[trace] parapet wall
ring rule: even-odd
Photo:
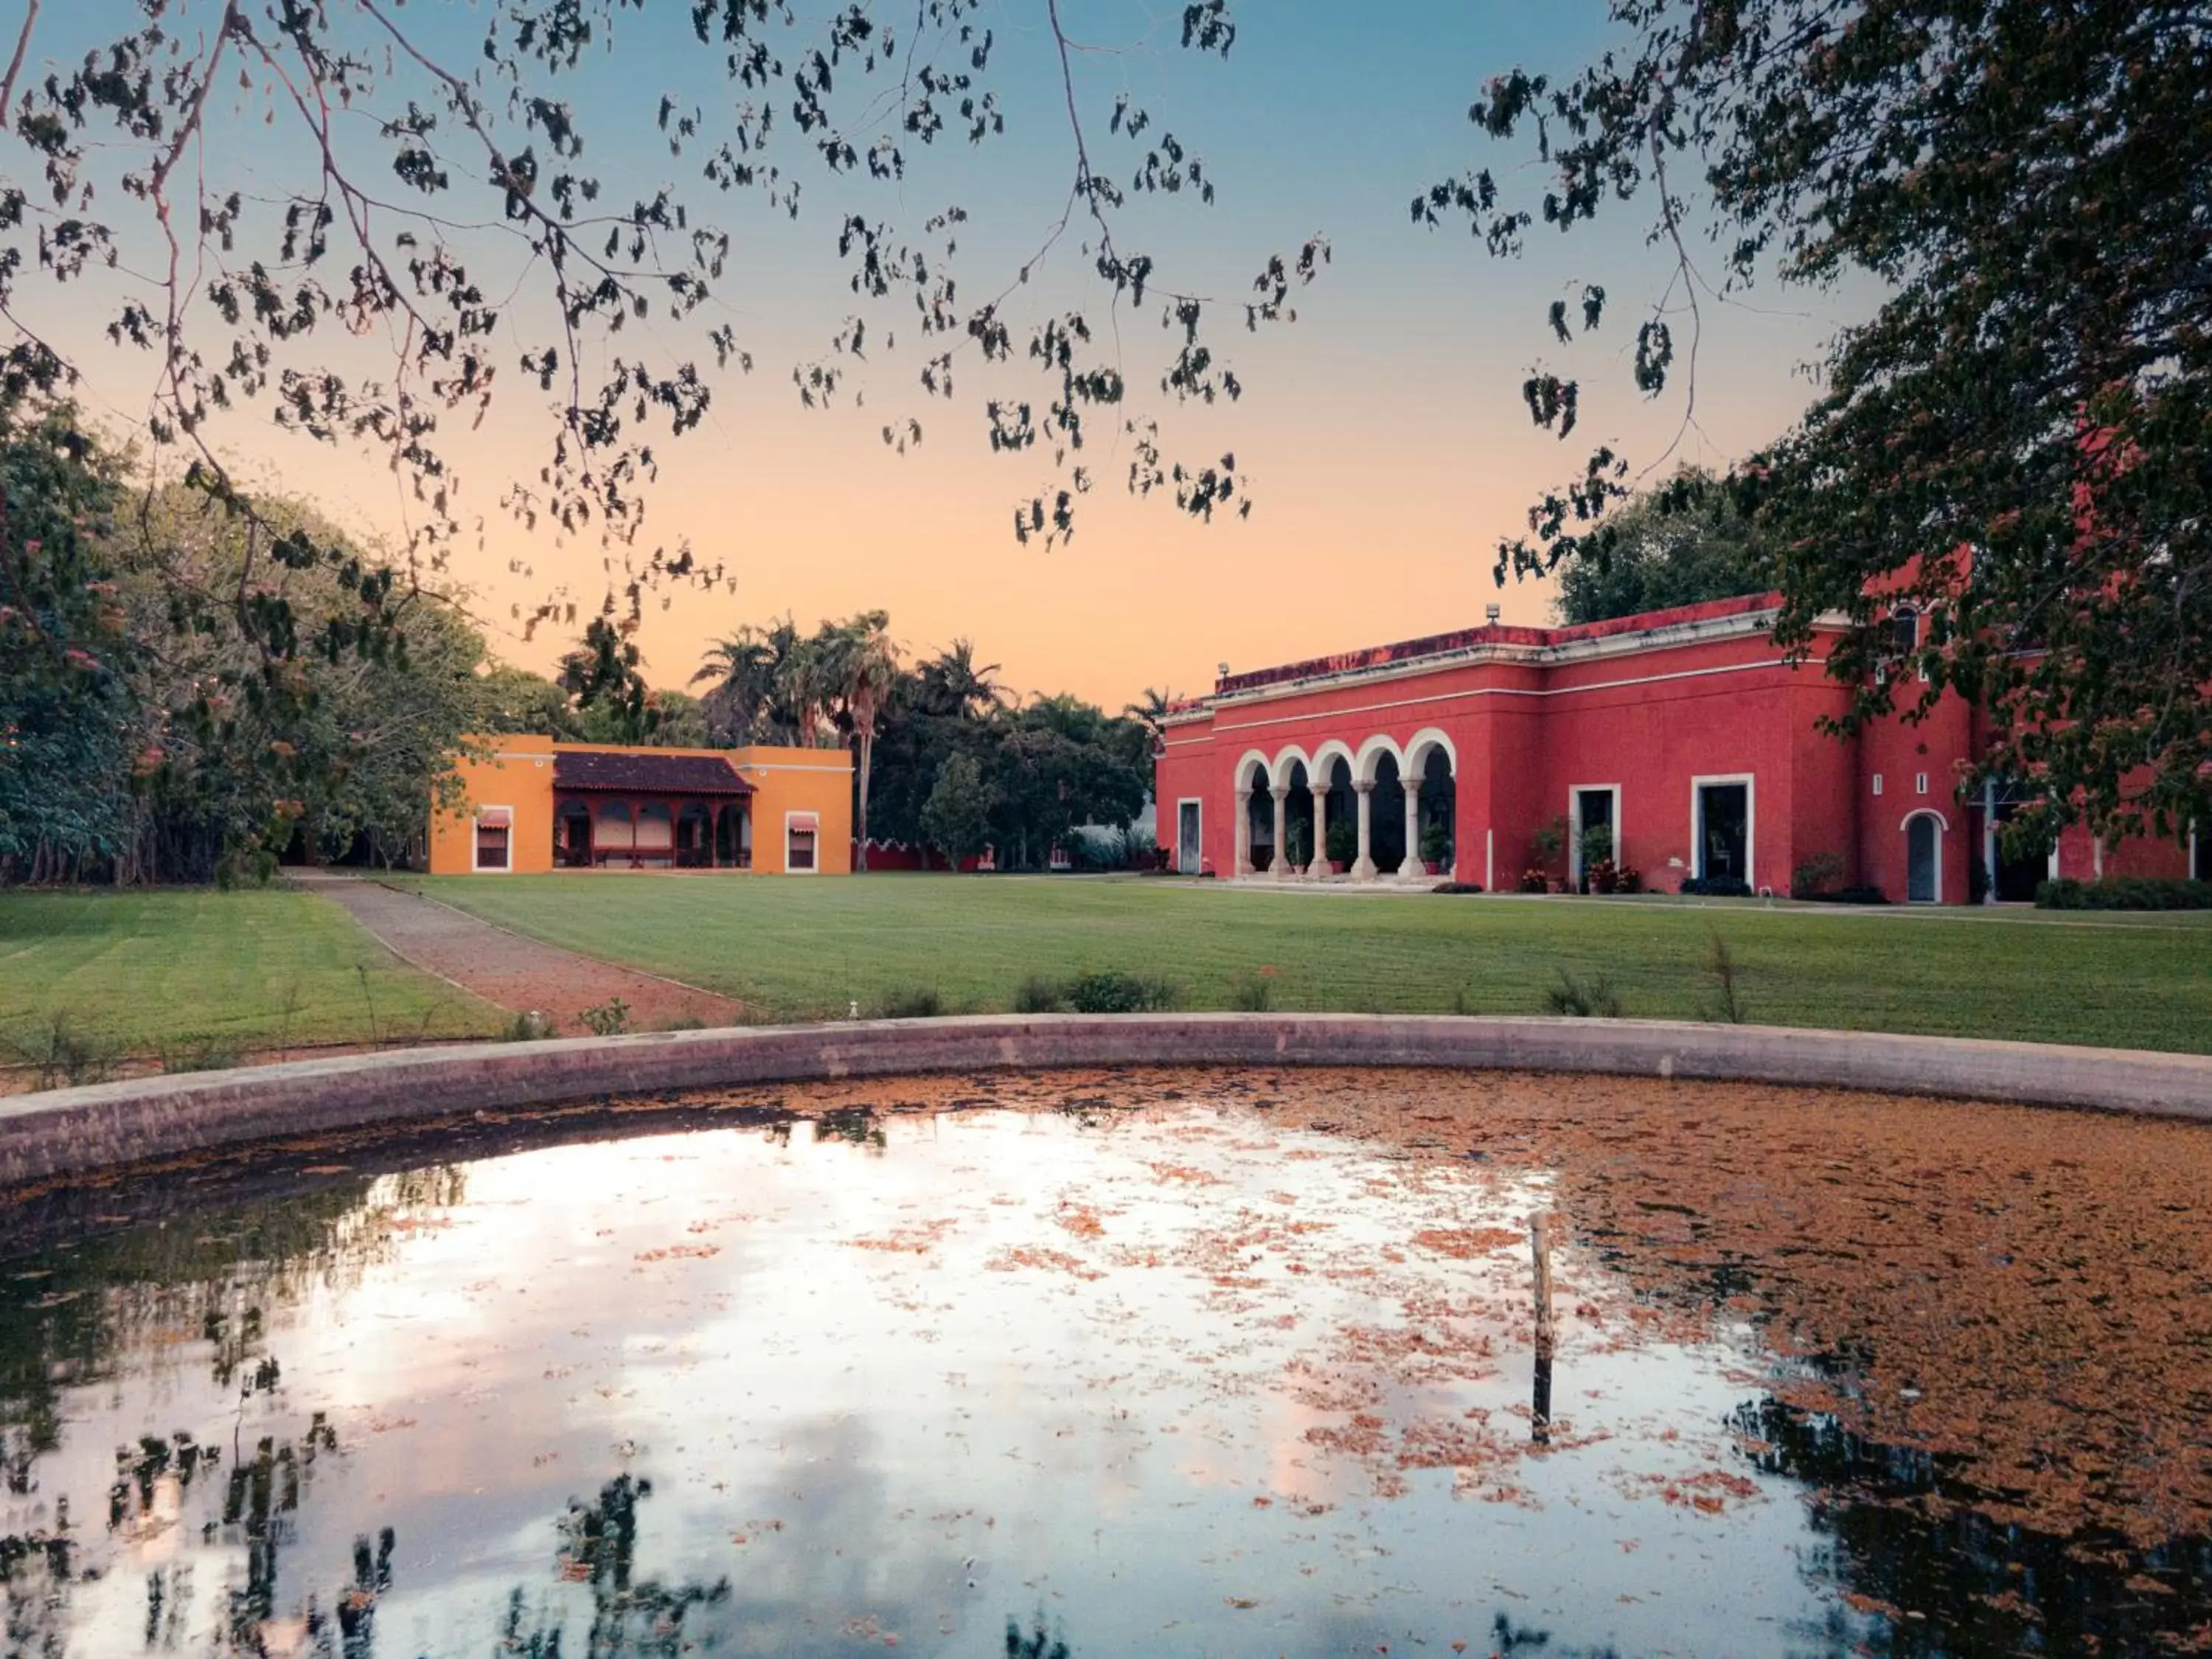
[[[1164,1014],[992,1016],[694,1031],[385,1053],[107,1084],[0,1100],[0,1188],[252,1141],[453,1116],[477,1110],[684,1090],[915,1073],[1132,1065],[1435,1066],[1748,1081],[2096,1109],[2212,1121],[2212,1057],[2036,1044],[1671,1022],[1361,1015]]]

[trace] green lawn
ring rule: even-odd
[[[141,892],[9,892],[0,896],[0,1065],[46,1049],[57,1013],[66,1017],[71,1034],[105,1052],[188,1065],[292,1043],[370,1043],[373,1031],[386,1042],[491,1033],[501,1024],[495,1010],[398,961],[329,900],[294,891],[161,890]]]
[[[2212,1052],[2212,914],[2065,917],[2029,911],[1878,912],[1678,900],[1562,900],[1270,893],[1161,880],[890,876],[825,881],[574,874],[419,879],[420,889],[516,931],[745,999],[781,1017],[837,1014],[897,988],[930,987],[954,1010],[1004,1010],[1024,975],[1113,968],[1170,976],[1192,1008],[1229,1007],[1239,977],[1266,977],[1275,1008],[1351,1011],[1539,1012],[1559,972],[1607,975],[1632,1017],[1698,1017],[1714,998],[1707,965],[1717,935],[1738,963],[1744,1017],[1753,1021]]]

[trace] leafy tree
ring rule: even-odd
[[[979,854],[988,838],[990,815],[994,803],[994,792],[985,783],[981,768],[973,754],[955,751],[938,769],[932,788],[921,813],[921,827],[927,842],[939,848],[957,870],[965,860]]]
[[[1142,811],[1152,775],[1149,736],[1135,720],[1108,717],[1097,708],[1065,694],[1036,700],[1007,717],[993,741],[981,750],[985,775],[996,789],[994,842],[1021,865],[1042,865],[1054,846],[1065,844],[1078,824],[1126,825]]]
[[[85,367],[69,350],[87,316],[155,367],[149,439],[181,454],[193,486],[251,517],[218,441],[225,415],[245,410],[312,441],[355,446],[392,467],[410,495],[405,586],[436,571],[467,530],[454,435],[538,408],[541,458],[491,491],[520,526],[601,542],[632,617],[647,584],[715,581],[722,569],[641,536],[659,442],[696,430],[724,381],[754,367],[726,288],[758,262],[737,216],[757,204],[774,223],[801,221],[806,182],[830,191],[821,240],[845,269],[855,308],[820,352],[791,367],[793,395],[806,408],[860,399],[872,365],[907,359],[881,438],[902,452],[921,442],[924,410],[969,380],[990,447],[1046,475],[1016,497],[1015,533],[1054,541],[1073,533],[1097,422],[1131,459],[1126,487],[1200,517],[1247,507],[1245,481],[1230,454],[1176,457],[1158,411],[1135,407],[1121,357],[1139,316],[1159,324],[1138,383],[1169,407],[1241,395],[1218,327],[1283,321],[1328,253],[1321,240],[1257,260],[1255,282],[1226,302],[1174,283],[1166,256],[1140,241],[1164,204],[1209,205],[1216,189],[1191,139],[1077,67],[1088,46],[1151,32],[1151,14],[1123,0],[1071,41],[1051,0],[1036,67],[1061,167],[1042,234],[1009,258],[999,231],[939,191],[939,143],[994,144],[1012,129],[1000,39],[978,0],[927,0],[894,16],[839,1],[639,8],[622,0],[499,0],[461,33],[385,0],[337,7],[203,0],[141,7],[137,26],[98,31],[82,58],[42,70],[40,49],[83,9],[24,6],[0,85],[0,392],[62,387]],[[1200,59],[1228,58],[1238,34],[1228,0],[1192,0],[1181,11],[1180,48]],[[629,99],[584,110],[564,96],[588,52],[638,64]],[[591,158],[630,151],[667,149],[667,178],[623,199]],[[282,657],[286,628],[279,604],[238,611],[246,637]],[[927,187],[927,216],[901,222],[907,198]],[[298,544],[343,571],[341,550]],[[532,620],[567,613],[556,593]]]
[[[1563,623],[1596,623],[1651,611],[1766,591],[1771,567],[1752,527],[1710,474],[1686,470],[1667,487],[1638,496],[1605,519],[1579,556],[1560,568],[1557,611]]]
[[[1417,222],[1462,215],[1494,253],[1516,254],[1534,222],[1568,233],[1626,202],[1676,264],[1673,283],[1639,322],[1629,373],[1647,397],[1673,384],[1683,325],[1684,428],[1695,420],[1695,368],[1705,311],[1761,276],[1821,286],[1864,273],[1884,295],[1870,319],[1838,333],[1820,367],[1820,393],[1796,423],[1727,480],[1778,556],[1784,641],[1809,653],[1832,615],[1846,619],[1827,661],[1856,698],[1846,729],[1899,708],[1912,718],[1955,690],[1988,711],[1991,744],[1980,776],[2030,781],[2043,799],[2016,819],[2014,834],[2041,840],[2057,822],[2086,819],[2109,836],[2212,820],[2212,283],[2206,227],[2212,208],[2212,28],[2197,0],[2052,5],[2046,0],[1612,0],[1611,15],[1632,40],[1561,82],[1517,69],[1487,83],[1470,115],[1492,140],[1532,136],[1552,179],[1537,207],[1520,204],[1487,169],[1440,182],[1413,201]],[[1530,511],[1530,534],[1500,544],[1498,573],[1549,569],[1585,554],[1606,511],[1630,489],[1626,459],[1603,446]],[[1567,370],[1539,367],[1522,387],[1533,418],[1565,438],[1577,428],[1582,387]],[[1547,321],[1560,347],[1601,324],[1607,293],[1593,283],[1554,301]],[[1935,620],[1905,648],[1889,618],[1900,596]],[[1692,254],[1703,227],[1712,273]]]
[[[569,693],[561,685],[540,675],[506,665],[491,666],[482,678],[479,689],[482,711],[478,730],[486,734],[536,734],[570,739],[577,735]]]
[[[659,723],[659,709],[643,675],[641,654],[631,636],[632,625],[617,620],[611,610],[589,622],[579,646],[562,658],[560,683],[579,710],[597,709],[609,742],[639,744],[648,740]]]
[[[132,650],[103,537],[118,492],[118,466],[80,426],[72,409],[0,412],[0,868],[33,880],[83,873],[88,863],[114,854],[127,835],[129,698],[126,676]]]
[[[255,545],[270,532],[346,548],[346,540],[306,507],[274,498],[258,499],[252,516],[234,514],[198,492],[176,487],[156,493],[118,526],[118,567],[132,638],[132,830],[112,872],[122,881],[262,876],[297,838],[315,855],[398,859],[422,832],[434,787],[463,734],[479,727],[485,704],[482,639],[453,609],[428,599],[368,602],[323,560],[264,560]],[[243,585],[264,617],[281,601],[287,628],[318,642],[272,658],[238,621],[230,597]]]

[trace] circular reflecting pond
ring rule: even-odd
[[[1419,1074],[1135,1073],[926,1082],[471,1120],[409,1139],[325,1140],[14,1200],[0,1211],[0,1420],[8,1651],[44,1655],[945,1654],[1747,1654],[2182,1650],[2212,1622],[2205,1528],[2212,1284],[2187,1186],[2212,1139],[2172,1126],[1741,1089]],[[1556,1359],[1534,1355],[1529,1217],[1558,1212]],[[2157,1376],[2136,1376],[2136,1343],[2164,1345]]]

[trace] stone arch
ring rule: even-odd
[[[1405,756],[1394,740],[1385,735],[1377,733],[1365,739],[1360,745],[1353,763],[1354,781],[1371,783],[1375,781],[1376,764],[1381,757],[1388,755],[1395,764],[1401,776],[1405,769]]]
[[[1340,760],[1351,774],[1356,775],[1358,763],[1352,749],[1342,741],[1332,738],[1319,744],[1314,750],[1310,766],[1310,775],[1327,782],[1334,779],[1334,763]]]
[[[1441,750],[1455,778],[1460,772],[1455,745],[1446,735],[1436,728],[1429,727],[1417,732],[1404,746],[1401,766],[1408,775],[1418,775],[1423,771],[1428,754],[1432,750]]]
[[[1237,762],[1233,775],[1234,788],[1239,795],[1248,793],[1255,785],[1255,772],[1273,782],[1273,763],[1266,755],[1255,750],[1247,751]]]
[[[1948,835],[1951,828],[1945,815],[1938,809],[1929,806],[1918,808],[1905,814],[1900,821],[1900,833],[1907,830],[1914,818],[1925,817],[1933,818],[1942,833]]]
[[[1304,764],[1310,776],[1313,769],[1312,762],[1304,749],[1296,744],[1286,745],[1277,753],[1270,765],[1270,776],[1272,781],[1278,783],[1287,781],[1292,764]]]

